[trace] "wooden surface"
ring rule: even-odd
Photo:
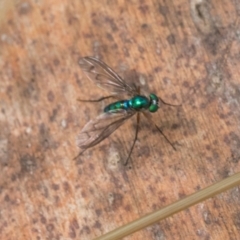
[[[240,107],[240,73],[239,2],[218,0],[208,1],[193,0],[187,1],[115,1],[111,0],[93,1],[0,1],[0,161],[0,239],[92,239],[220,180],[240,170]],[[160,134],[142,118],[140,135],[127,168],[122,165],[134,135],[134,119],[122,127],[108,139],[84,153],[77,162],[73,161],[79,150],[75,144],[76,135],[88,121],[101,113],[105,103],[88,104],[77,102],[77,98],[89,99],[108,94],[94,86],[82,73],[78,65],[78,57],[87,56],[98,56],[123,76],[134,69],[143,88],[156,93],[168,103],[183,105],[179,107],[164,106],[153,115],[156,122],[176,147],[175,152]],[[240,198],[239,187],[201,203],[126,238],[130,240],[155,239],[240,239]]]

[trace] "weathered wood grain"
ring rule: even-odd
[[[181,198],[230,175],[240,170],[240,107],[240,64],[239,13],[240,5],[238,1],[196,1],[122,1],[118,0],[86,1],[2,1],[0,7],[0,166],[0,239],[91,239]],[[177,148],[175,152],[158,132],[142,118],[141,131],[129,165],[125,168],[122,164],[134,136],[134,119],[122,127],[112,136],[97,146],[87,151],[76,161],[71,160],[79,153],[74,140],[85,123],[101,113],[105,103],[93,104],[79,103],[76,98],[95,98],[108,94],[93,85],[82,73],[77,63],[79,58],[87,55],[99,57],[123,76],[135,69],[143,89],[153,91],[168,103],[183,105],[178,107],[163,106],[154,116],[155,121]],[[239,239],[240,219],[240,200],[239,187],[208,200],[142,231],[132,235],[127,239]]]

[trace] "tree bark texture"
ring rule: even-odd
[[[240,40],[239,1],[209,0],[168,1],[162,0],[131,0],[45,1],[1,1],[0,6],[0,189],[0,239],[10,240],[41,239],[92,239],[184,197],[226,177],[240,171]],[[152,115],[155,122],[176,147],[176,152],[148,121],[141,117],[139,135],[128,166],[122,165],[133,141],[136,124],[135,116],[99,145],[84,152],[75,162],[73,158],[80,152],[75,143],[77,135],[88,121],[101,114],[108,101],[100,103],[82,103],[76,99],[95,99],[109,94],[89,81],[78,66],[78,59],[85,56],[99,57],[128,81],[136,81],[144,91],[155,93],[168,103],[182,105],[177,107],[162,105],[158,112]],[[239,188],[235,188],[192,207],[126,238],[130,240],[156,239],[239,239],[240,223],[240,197]]]

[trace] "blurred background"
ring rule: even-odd
[[[239,171],[240,143],[240,85],[239,50],[240,44],[239,1],[207,0],[173,1],[156,0],[146,1],[142,0],[124,1],[117,0],[61,1],[27,1],[1,0],[0,5],[0,210],[0,234],[3,239],[92,239],[169,204]],[[168,103],[181,105],[181,107],[163,106],[152,118],[178,150],[173,149],[150,123],[141,118],[139,135],[128,166],[123,165],[134,137],[136,118],[131,119],[112,135],[95,147],[86,151],[76,162],[72,160],[79,152],[76,142],[77,135],[88,121],[101,114],[108,101],[97,103],[82,103],[76,99],[95,99],[109,94],[89,81],[78,66],[78,59],[85,56],[95,56],[105,62],[128,81],[133,81],[145,91],[155,93]],[[126,238],[130,240],[153,239],[238,239],[240,227],[240,195],[238,187],[192,207]]]

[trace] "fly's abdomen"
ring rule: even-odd
[[[120,100],[122,101],[118,101],[110,104],[104,108],[104,112],[112,112],[116,111],[116,112],[121,109],[123,109],[128,110],[131,106],[129,104],[129,100]]]

